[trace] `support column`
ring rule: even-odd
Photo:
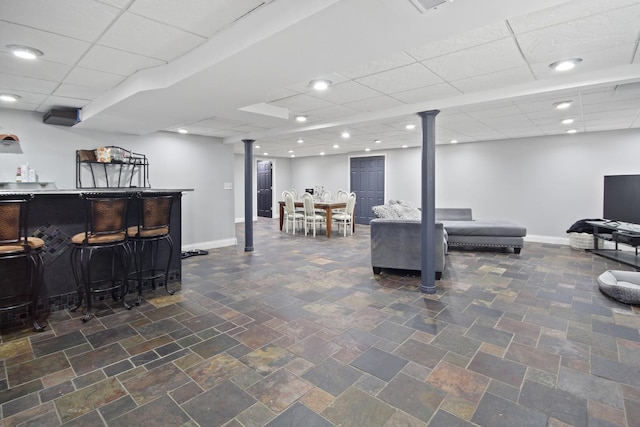
[[[418,113],[422,121],[422,132],[423,136],[422,147],[422,161],[421,166],[422,170],[421,195],[422,222],[421,233],[421,282],[420,291],[428,294],[432,294],[436,293],[435,279],[435,255],[434,251],[435,243],[435,118],[440,110],[431,110]]]
[[[250,252],[254,250],[253,243],[253,224],[252,220],[253,208],[253,167],[253,144],[256,140],[247,139],[242,140],[244,144],[244,154],[245,162],[244,166],[245,198],[244,202],[245,206],[245,252]]]

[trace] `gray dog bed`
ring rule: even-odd
[[[640,305],[640,272],[613,270],[607,270],[598,277],[599,288],[601,292],[621,302],[629,304]]]

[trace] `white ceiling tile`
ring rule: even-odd
[[[447,83],[442,83],[401,92],[394,93],[392,96],[401,101],[408,104],[424,102],[438,99],[447,98],[462,94],[459,90]]]
[[[448,81],[458,80],[523,66],[525,62],[518,49],[515,42],[510,38],[496,41],[424,61],[422,63],[435,73]],[[491,57],[491,61],[486,59]]]
[[[504,23],[499,23],[480,28],[442,40],[437,41],[408,50],[407,52],[418,61],[422,61],[444,55],[471,48],[476,46],[506,38],[510,38],[511,35]]]
[[[7,52],[0,52],[0,63],[2,63],[2,72],[8,74],[45,80],[57,81],[62,79],[70,72],[71,66],[40,59],[37,63],[22,60]]]
[[[2,42],[0,45],[0,51],[5,52],[9,51],[6,45],[13,44],[29,46],[41,50],[44,54],[41,58],[47,61],[70,65],[75,64],[88,49],[91,45],[86,42],[22,26],[0,21],[0,39]],[[20,60],[18,57],[13,59]]]
[[[356,79],[356,81],[369,87],[385,94],[391,94],[408,90],[441,83],[442,79],[420,64],[416,63],[362,78]]]
[[[64,80],[64,83],[95,88],[99,90],[107,90],[115,86],[124,80],[124,77],[119,75],[83,68],[75,67]]]
[[[92,87],[83,86],[68,84],[62,84],[54,91],[53,95],[62,97],[75,98],[87,100],[91,100],[101,95],[105,91]]]
[[[12,106],[19,103],[23,103],[36,106],[43,102],[47,98],[47,94],[36,93],[32,92],[20,91],[10,88],[3,87],[0,80],[0,93],[9,93],[13,95],[17,95],[21,97],[16,103],[11,104]],[[2,103],[2,107],[8,106],[9,104]]]
[[[578,78],[583,74],[601,70],[616,66],[628,65],[635,49],[635,43],[610,48],[600,51],[581,52],[577,50],[572,53],[572,57],[581,58],[583,61],[576,66],[570,73]],[[552,69],[549,65],[554,60],[550,60],[531,64],[530,65],[537,79],[557,79],[566,77],[566,74]]]
[[[399,105],[403,105],[404,103],[400,101],[389,96],[380,96],[368,99],[354,102],[347,103],[344,105],[355,110],[364,112],[380,110],[395,107]]]
[[[156,0],[136,0],[128,10],[137,14],[208,38],[227,27],[265,2],[261,0],[164,0],[160,2]]]
[[[311,115],[313,119],[331,119],[348,116],[355,114],[357,111],[348,107],[340,105],[330,105],[332,106],[312,110],[309,114]]]
[[[199,126],[211,129],[231,129],[240,126],[250,124],[247,122],[241,121],[228,119],[212,117],[195,122],[190,124],[191,125]]]
[[[99,44],[166,61],[170,61],[203,43],[206,39],[183,30],[129,13],[125,13],[109,29],[100,40]]]
[[[500,88],[507,86],[533,81],[534,79],[527,67],[523,66],[515,68],[502,70],[487,74],[450,82],[451,85],[464,93],[469,93]]]
[[[414,63],[417,61],[415,59],[406,53],[403,52],[393,55],[348,69],[340,73],[352,79],[374,74]]]
[[[556,25],[598,14],[611,10],[637,4],[637,0],[574,0],[565,2],[556,6],[538,11],[518,17],[510,18],[509,23],[514,32],[518,34]]]
[[[59,85],[56,82],[20,76],[11,75],[0,73],[0,87],[32,93],[49,94]]]
[[[38,28],[56,34],[92,42],[96,40],[112,22],[119,12],[117,8],[92,0],[77,1],[73,0],[58,0],[54,1],[44,0],[22,0],[18,1],[2,1],[2,20],[17,23],[32,28]]]
[[[293,112],[298,113],[302,113],[317,109],[329,107],[333,105],[332,103],[304,94],[301,94],[271,102],[269,103],[275,105],[282,107],[289,108]]]
[[[98,1],[117,8],[121,9],[128,5],[129,4],[131,0],[96,0]]]
[[[468,116],[481,120],[496,118],[506,118],[513,119],[510,116],[522,115],[522,111],[518,107],[514,105],[508,105],[497,108],[479,108],[474,111],[467,111]]]
[[[140,70],[164,64],[167,62],[165,61],[135,54],[125,51],[94,44],[78,64],[78,66],[124,76],[128,76]]]
[[[290,97],[295,95],[299,93],[300,92],[293,91],[289,89],[283,88],[279,89],[275,89],[270,92],[269,93],[267,97],[266,101],[269,102],[275,101],[280,99]]]
[[[339,73],[331,73],[327,74],[318,74],[310,76],[308,80],[300,82],[287,86],[286,89],[292,91],[296,93],[315,93],[310,84],[311,81],[321,79],[330,81],[334,85],[339,84],[345,82],[349,80],[349,78]]]
[[[517,40],[525,56],[529,62],[537,63],[546,61],[551,62],[561,59],[574,57],[579,53],[585,53],[602,51],[616,47],[634,44],[637,38],[640,27],[640,4],[635,6],[619,9],[600,15],[588,17],[518,35]]]
[[[52,109],[52,108],[63,107],[81,108],[87,104],[89,100],[83,99],[71,98],[56,96],[48,96],[44,102],[40,103],[37,111],[44,113]]]
[[[349,103],[379,96],[380,93],[354,81],[349,81],[339,84],[334,84],[324,91],[318,92],[310,92],[309,95],[327,101],[338,104]]]

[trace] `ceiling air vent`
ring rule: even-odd
[[[421,13],[425,13],[427,11],[431,9],[435,9],[439,6],[448,1],[453,1],[451,0],[409,0]]]

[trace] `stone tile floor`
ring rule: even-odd
[[[103,303],[97,316],[84,325],[75,313],[61,311],[49,315],[47,332],[37,334],[21,328],[3,331],[0,347],[0,426],[110,425],[115,426],[396,426],[640,426],[640,309],[612,301],[597,291],[596,276],[608,268],[629,269],[566,246],[526,243],[521,255],[506,252],[458,250],[447,254],[447,267],[434,295],[422,295],[417,289],[420,278],[406,272],[387,272],[374,277],[369,262],[369,234],[367,226],[358,226],[355,236],[315,237],[278,232],[277,220],[260,219],[255,226],[255,252],[244,253],[243,223],[238,226],[239,246],[211,250],[209,255],[184,259],[181,290],[171,297],[161,289],[146,294],[144,303],[128,312],[115,303]]]

